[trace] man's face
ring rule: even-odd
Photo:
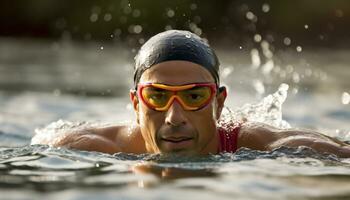
[[[225,98],[224,94],[215,95],[209,104],[199,110],[193,111],[184,110],[181,104],[175,100],[167,111],[156,111],[148,107],[143,103],[139,97],[133,98],[134,108],[137,116],[137,120],[148,151],[154,153],[179,153],[188,155],[216,153],[218,146],[218,140],[216,126],[216,121],[220,115]],[[213,83],[214,79],[208,71],[197,64],[186,61],[166,61],[158,64],[145,71],[141,76],[140,83],[158,83],[168,85],[182,85],[192,83]]]

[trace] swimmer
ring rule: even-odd
[[[136,116],[136,126],[113,126],[82,130],[69,134],[55,142],[53,146],[108,153],[112,154],[117,152],[134,153],[152,153],[190,155],[199,155],[216,154],[222,152],[234,152],[243,147],[255,150],[270,151],[281,146],[292,147],[307,146],[321,153],[330,153],[342,157],[350,157],[350,146],[340,141],[317,132],[294,129],[283,130],[265,124],[253,122],[233,122],[222,127],[217,126],[227,95],[226,88],[220,85],[219,70],[219,61],[213,49],[202,39],[191,32],[178,30],[170,30],[158,34],[149,39],[141,48],[135,58],[134,85],[130,93],[132,103]]]

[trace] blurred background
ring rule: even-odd
[[[209,40],[210,44],[217,50],[239,51],[244,54],[239,59],[242,63],[253,48],[259,50],[262,40],[268,42],[271,52],[277,54],[281,51],[296,50],[308,50],[328,48],[350,48],[350,2],[346,0],[320,1],[316,0],[304,0],[284,1],[272,0],[260,1],[224,0],[215,2],[207,0],[176,0],[170,1],[154,0],[150,1],[140,0],[105,0],[101,1],[93,0],[80,1],[56,0],[2,0],[0,4],[0,65],[2,72],[0,76],[0,90],[41,90],[52,91],[56,89],[65,92],[116,95],[122,81],[114,81],[118,75],[111,73],[106,68],[105,73],[99,69],[117,66],[108,66],[111,62],[105,61],[119,55],[118,65],[131,65],[138,48],[151,36],[162,31],[170,29],[182,29],[189,30]],[[84,75],[92,73],[96,79],[106,79],[103,89],[91,83],[91,76],[86,80],[82,80]],[[69,68],[69,74],[65,73],[59,68]],[[85,66],[77,67],[77,62]],[[95,73],[97,68],[100,73]]]
[[[348,131],[350,92],[350,1],[344,0],[323,1],[317,0],[267,0],[263,1],[243,0],[175,0],[169,1],[157,0],[3,0],[0,3],[0,133],[19,133],[30,132],[27,138],[31,137],[34,129],[59,119],[76,120],[103,120],[118,121],[132,118],[133,114],[128,98],[128,91],[132,85],[133,59],[141,45],[151,36],[168,29],[182,29],[189,30],[206,39],[216,51],[221,62],[221,76],[223,84],[227,85],[230,91],[227,106],[234,108],[239,107],[246,103],[258,102],[264,97],[276,91],[281,83],[287,83],[289,87],[288,97],[284,107],[283,116],[293,125],[325,130],[330,133],[347,135]]]
[[[220,45],[240,45],[252,42],[252,36],[258,33],[274,45],[283,46],[283,39],[287,37],[305,45],[329,46],[340,45],[349,46],[350,3],[346,0],[321,1],[313,0],[303,0],[288,1],[268,0],[264,1],[222,0],[214,3],[208,0],[181,0],[167,1],[155,0],[151,1],[137,0],[93,0],[81,1],[75,0],[71,1],[65,0],[31,0],[25,1],[17,0],[11,1],[3,0],[1,4],[1,21],[0,34],[4,37],[48,39],[52,40],[69,39],[76,41],[94,41],[111,43],[115,44],[120,42],[137,48],[141,42],[154,34],[167,29],[188,29]]]

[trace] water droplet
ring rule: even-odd
[[[164,29],[167,30],[172,30],[172,26],[170,25],[166,25]]]
[[[114,32],[115,37],[116,36],[120,36],[122,32],[120,29],[116,29]]]
[[[285,37],[283,41],[286,46],[289,46],[291,43],[291,39],[289,37]]]
[[[324,40],[325,38],[325,36],[321,34],[320,33],[319,38],[320,40]]]
[[[61,95],[61,90],[60,89],[56,89],[53,91],[53,95],[57,97]]]
[[[126,106],[127,111],[128,110],[132,110],[133,109],[133,105],[130,103],[129,102]]]
[[[263,40],[261,43],[262,51],[265,57],[269,59],[271,59],[273,57],[273,53],[271,52],[269,43],[267,41]]]
[[[135,25],[133,28],[133,32],[137,34],[141,33],[143,29],[141,25]]]
[[[140,17],[141,15],[141,11],[137,9],[136,9],[132,12],[132,16],[136,18]]]
[[[253,82],[253,86],[256,91],[259,95],[261,95],[265,93],[265,88],[263,83],[259,80],[256,80]]]
[[[292,65],[287,65],[286,68],[286,72],[288,73],[292,73],[294,70],[294,66]]]
[[[341,100],[344,105],[346,105],[350,103],[350,94],[347,92],[343,92]]]
[[[301,46],[297,46],[296,48],[297,52],[301,52],[302,51],[302,47]]]
[[[109,13],[106,13],[104,16],[104,21],[109,22],[107,21],[111,21],[112,17],[113,16]]]
[[[200,24],[202,20],[200,16],[194,16],[193,21],[194,23],[199,24]]]
[[[191,34],[187,33],[185,35],[186,38],[191,38]]]
[[[292,78],[294,83],[299,83],[300,79],[300,77],[298,73],[294,72]]]
[[[141,38],[138,40],[140,44],[144,44],[145,43],[145,39],[143,38]]]
[[[91,8],[91,12],[96,14],[100,14],[101,12],[101,8],[98,6],[94,6]]]
[[[121,16],[119,19],[120,23],[124,24],[127,23],[127,17],[125,16]]]
[[[242,49],[244,47],[240,46],[239,45],[239,49]]]
[[[262,11],[266,13],[270,11],[270,7],[269,4],[266,3],[262,5]]]
[[[304,26],[305,29],[308,29],[309,27],[306,23]]]
[[[251,12],[250,11],[246,13],[246,17],[247,19],[252,21],[255,22],[257,21],[257,17]]]
[[[97,15],[99,14],[94,13],[92,15],[91,13],[90,20],[92,22],[96,22],[97,21],[99,16]]]
[[[262,70],[263,74],[268,75],[266,74],[270,74],[271,70],[273,70],[274,66],[274,61],[271,59],[269,60],[262,66]]]
[[[102,46],[99,48],[102,50],[105,48]]]
[[[192,10],[196,10],[198,6],[196,5],[198,4],[192,3],[190,6],[191,11]]]
[[[257,49],[253,49],[252,48],[251,53],[252,67],[256,69],[260,67],[259,66],[261,65],[261,60],[259,55],[259,51]]]
[[[84,36],[84,39],[88,41],[91,40],[92,36],[90,33],[86,33]]]
[[[310,68],[306,68],[308,69],[305,69],[305,75],[310,77],[312,74],[312,70]]]
[[[232,66],[227,66],[229,67],[225,67],[221,72],[222,77],[225,78],[229,76],[234,70],[234,67]]]
[[[123,8],[123,12],[128,15],[129,14],[132,12],[132,8],[130,7],[130,3],[129,5]]]
[[[298,88],[293,88],[292,91],[293,94],[297,94],[298,92]]]
[[[168,9],[166,14],[167,14],[168,17],[171,18],[175,16],[175,11],[171,9]]]
[[[335,16],[340,18],[344,16],[344,14],[342,10],[338,9],[336,10],[335,11]]]
[[[255,34],[254,37],[254,41],[257,42],[261,42],[262,38],[260,34]]]

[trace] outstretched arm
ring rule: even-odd
[[[138,153],[143,151],[142,138],[139,133],[139,129],[137,127],[131,128],[127,126],[111,126],[109,127],[84,129],[76,131],[69,132],[64,134],[58,138],[50,140],[42,140],[36,143],[43,144],[47,144],[51,145],[55,147],[65,147],[75,149],[90,151],[96,151],[100,152],[113,154],[119,152],[134,153]]]
[[[111,128],[107,131],[103,129],[92,129],[80,130],[76,132],[67,133],[66,136],[54,143],[53,144],[54,147],[64,147],[68,148],[75,149],[90,151],[96,151],[100,152],[113,154],[114,153],[121,152],[121,148],[116,145],[113,137],[117,137],[118,131],[119,128],[116,127],[111,129]]]
[[[245,147],[258,150],[269,151],[276,148],[284,146],[289,147],[295,147],[304,146],[309,147],[321,153],[329,153],[334,154],[340,157],[350,158],[350,145],[349,145],[334,138],[329,137],[323,134],[308,130],[289,129],[285,130],[276,128],[265,124],[257,123],[246,123],[242,128],[240,133],[238,147]]]

